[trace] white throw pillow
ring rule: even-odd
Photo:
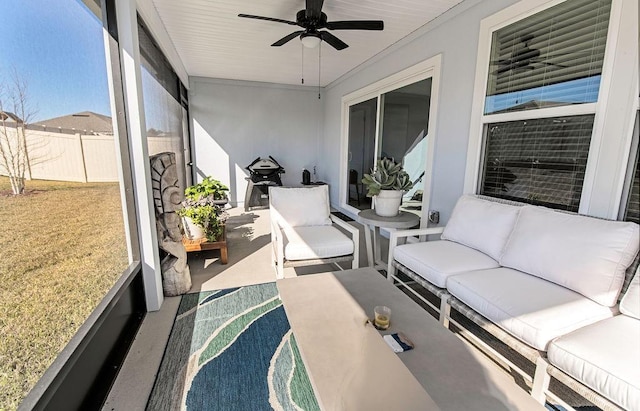
[[[520,207],[485,200],[466,194],[459,199],[443,232],[441,238],[462,244],[482,252],[496,260],[500,259],[502,252],[516,221]]]
[[[296,188],[271,187],[269,191],[270,198],[271,216],[280,220],[286,226],[295,227],[304,226],[331,225],[328,189],[327,185],[314,187]]]
[[[620,306],[620,311],[626,315],[640,320],[640,268],[638,268],[628,288],[621,301]]]
[[[638,225],[630,222],[613,221],[559,212],[541,207],[525,206],[521,210],[514,229],[507,243],[503,256],[499,261],[501,265],[519,270],[555,283],[577,292],[603,305],[611,307],[616,304],[618,295],[624,282],[625,271],[632,262],[638,250],[640,234]]]

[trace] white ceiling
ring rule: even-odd
[[[303,49],[299,40],[295,39],[280,47],[270,47],[272,43],[300,28],[286,24],[237,17],[239,13],[257,15],[295,21],[296,12],[305,8],[305,0],[151,0],[189,76],[256,81],[285,84],[301,84]],[[350,46],[340,52],[323,42],[321,46],[321,85],[325,86],[411,33],[463,0],[325,0],[322,11],[328,15],[328,21],[353,20],[384,20],[384,31],[365,31],[335,30],[331,32]],[[304,71],[305,85],[318,85],[318,49],[304,49]]]

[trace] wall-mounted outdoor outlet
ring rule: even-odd
[[[439,211],[431,210],[430,210],[428,214],[428,219],[431,223],[438,224],[440,219]]]

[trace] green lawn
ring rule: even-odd
[[[27,181],[26,196],[12,197],[7,177],[0,177],[0,410],[14,410],[85,320],[128,265],[118,183],[76,183],[45,181]]]

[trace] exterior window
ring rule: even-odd
[[[480,176],[479,193],[578,212],[583,185],[595,114],[595,104],[580,106],[598,101],[611,1],[569,0],[560,4],[493,31],[482,121],[484,129],[484,154]],[[550,117],[548,113],[536,119],[535,110],[551,108],[558,108],[558,116]]]
[[[481,188],[481,194],[501,197],[575,211],[578,209],[589,149],[594,115],[577,116],[528,120],[489,124],[487,133],[486,160],[483,169],[483,184]]]
[[[624,220],[635,222],[640,224],[640,147],[639,143],[640,113],[639,111],[636,116],[636,122],[634,131],[635,143],[635,162],[632,163],[629,171],[630,179],[628,186],[625,208],[623,208],[624,212]]]
[[[635,167],[630,192],[628,199],[626,212],[625,219],[627,221],[632,221],[640,224],[640,159],[640,155],[636,155]]]
[[[607,1],[573,0],[555,6],[494,32],[492,38],[491,55],[484,114],[510,111],[530,110],[544,107],[596,102],[600,83],[611,2]]]

